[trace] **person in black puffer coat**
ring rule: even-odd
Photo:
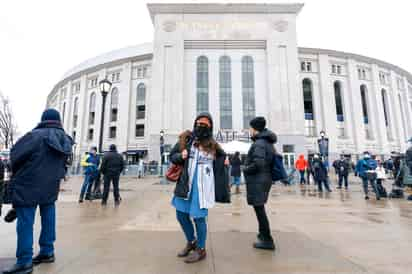
[[[272,176],[271,172],[273,163],[273,156],[275,152],[274,144],[276,143],[277,139],[276,135],[271,131],[266,128],[266,120],[262,117],[255,117],[250,123],[251,128],[250,130],[253,142],[246,159],[244,170],[243,170],[246,182],[247,196],[247,200],[248,204],[254,207],[259,225],[258,241],[254,245],[255,248],[272,250],[276,249],[273,240],[267,215],[265,209],[265,205],[268,199],[272,183]]]
[[[103,206],[107,204],[107,200],[109,195],[110,185],[111,181],[113,184],[113,189],[115,204],[117,207],[120,203],[119,185],[120,175],[124,168],[124,161],[122,155],[117,152],[116,146],[113,143],[110,147],[110,151],[105,153],[103,158],[101,167],[100,171],[104,176],[104,188],[102,200],[102,204]]]

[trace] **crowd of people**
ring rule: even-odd
[[[171,166],[167,173],[173,172],[176,184],[171,203],[176,212],[176,218],[186,239],[185,247],[176,255],[188,263],[196,263],[206,258],[207,234],[207,216],[216,203],[231,203],[231,187],[235,187],[234,194],[241,194],[240,189],[242,174],[246,183],[246,202],[254,209],[258,226],[258,233],[254,248],[272,251],[276,249],[265,207],[268,201],[274,178],[285,179],[286,173],[279,171],[275,146],[278,137],[266,127],[265,117],[256,117],[250,121],[250,134],[253,142],[244,160],[238,152],[230,158],[213,137],[213,119],[209,113],[201,113],[195,119],[193,129],[182,132],[170,155]],[[72,154],[73,139],[62,128],[60,115],[55,109],[48,109],[42,114],[41,121],[36,128],[22,137],[13,147],[10,155],[12,176],[7,188],[12,207],[5,217],[6,221],[11,222],[17,219],[17,263],[3,274],[32,273],[34,265],[55,262],[56,218],[55,203],[58,197],[61,180],[65,177],[67,164]],[[412,148],[407,151],[405,159],[401,161],[389,159],[382,164],[366,151],[356,165],[352,163],[343,155],[333,163],[338,180],[338,189],[349,189],[349,175],[351,171],[361,178],[365,199],[369,199],[369,184],[373,190],[377,200],[381,199],[383,183],[389,173],[393,173],[396,185],[400,187],[404,184],[412,185]],[[111,183],[113,187],[115,207],[120,205],[119,180],[125,166],[122,155],[117,152],[116,146],[112,143],[108,152],[100,156],[95,146],[80,160],[84,171],[84,180],[80,190],[79,203],[101,197],[103,206],[107,205]],[[327,163],[323,155],[315,154],[308,161],[304,155],[300,155],[294,166],[300,175],[300,185],[309,184],[312,176],[319,192],[332,192]],[[40,252],[33,258],[33,228],[37,207],[41,215]],[[3,192],[3,180],[2,176],[5,166],[0,162],[0,191]],[[102,195],[100,189],[100,180],[102,176],[104,184]],[[3,195],[0,192],[0,214]],[[283,174],[273,174],[279,172]]]
[[[121,200],[119,189],[120,176],[125,167],[124,161],[122,155],[118,153],[116,145],[110,144],[109,151],[105,153],[102,160],[100,159],[100,155],[97,154],[97,147],[92,147],[89,152],[85,154],[81,161],[81,165],[84,170],[84,180],[80,192],[79,203],[83,203],[84,199],[88,200],[101,199],[102,206],[106,206],[110,190],[110,185],[113,184],[113,190],[115,203],[116,207],[120,204]],[[101,178],[103,174],[103,194],[101,194]]]

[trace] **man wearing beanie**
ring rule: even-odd
[[[120,203],[119,184],[120,175],[124,168],[124,161],[122,155],[117,152],[116,145],[112,144],[109,149],[110,151],[105,153],[102,162],[101,168],[101,172],[104,177],[104,188],[102,200],[102,204],[104,207],[107,203],[107,200],[109,195],[110,185],[112,181],[113,185],[113,189],[115,204],[117,207]]]
[[[17,262],[12,268],[2,272],[6,274],[23,273],[33,273],[33,264],[50,263],[54,262],[54,242],[56,238],[56,220],[55,203],[58,197],[59,185],[65,174],[65,168],[66,162],[72,151],[73,140],[64,131],[61,124],[60,114],[55,109],[48,109],[43,114],[37,127],[19,139],[12,149],[10,154],[12,170],[11,187],[11,193],[12,203],[17,215]],[[40,253],[33,259],[33,228],[37,207],[39,207],[41,216]]]
[[[249,205],[253,206],[256,214],[259,226],[259,233],[257,237],[257,242],[253,245],[256,249],[275,250],[275,245],[272,237],[268,218],[265,209],[265,205],[268,199],[272,183],[272,177],[271,173],[273,162],[273,156],[275,152],[274,144],[276,143],[277,139],[276,135],[271,131],[266,128],[266,121],[264,117],[255,117],[250,123],[250,132],[253,143],[248,153],[245,164],[244,173],[246,182],[247,196],[247,201]]]

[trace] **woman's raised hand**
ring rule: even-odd
[[[185,149],[184,149],[181,154],[182,155],[182,159],[185,160],[188,158],[188,151]]]

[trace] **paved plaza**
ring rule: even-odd
[[[170,203],[174,185],[160,185],[158,177],[139,180],[135,178],[122,178],[121,185],[123,202],[119,208],[114,207],[112,201],[105,209],[96,201],[79,205],[77,201],[81,178],[73,178],[63,184],[63,189],[58,206],[58,239],[56,243],[56,264],[38,266],[34,273],[72,274],[117,273],[158,274],[195,274],[217,273],[221,274],[318,273],[377,273],[381,274],[412,273],[412,203],[402,200],[364,201],[359,182],[352,183],[350,191],[335,191],[330,194],[317,194],[313,185],[287,187],[279,185],[273,188],[268,211],[277,246],[276,253],[252,249],[252,244],[256,237],[257,224],[252,208],[246,205],[245,194],[234,195],[230,205],[219,205],[209,213],[208,259],[195,265],[187,265],[175,255],[186,244]],[[2,223],[0,225],[0,269],[13,264],[16,238],[14,225]],[[35,231],[39,233],[38,218]]]

